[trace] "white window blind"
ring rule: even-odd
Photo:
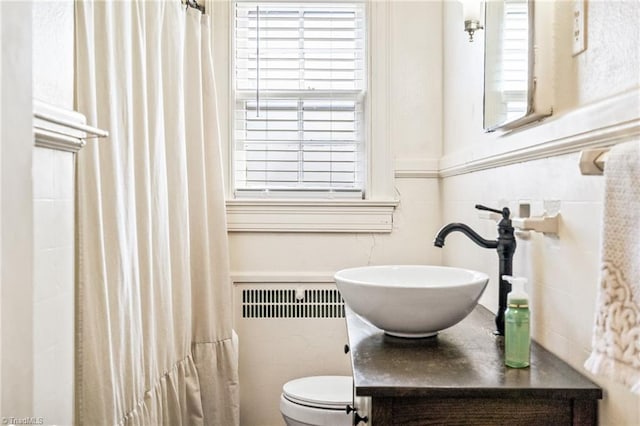
[[[280,196],[363,197],[365,170],[364,158],[363,105],[366,77],[364,5],[360,3],[319,3],[306,1],[298,3],[254,2],[237,1],[235,9],[235,52],[234,65],[235,81],[234,168],[236,196]]]
[[[529,26],[528,3],[524,0],[507,0],[504,4],[504,31],[503,52],[504,56],[501,80],[503,85],[503,94],[508,121],[522,117],[527,113],[528,98],[529,48]]]

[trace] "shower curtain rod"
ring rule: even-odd
[[[188,7],[190,7],[194,8],[198,10],[202,13],[205,13],[205,8],[203,4],[199,4],[197,0],[181,0],[182,3]]]

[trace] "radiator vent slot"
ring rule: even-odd
[[[305,289],[303,298],[296,298],[297,289],[243,289],[242,294],[242,318],[344,318],[345,314],[343,299],[337,289]]]

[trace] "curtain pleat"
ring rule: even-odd
[[[209,17],[193,9],[185,10],[177,0],[120,2],[78,1],[76,9],[76,100],[78,110],[87,116],[88,121],[110,131],[109,139],[89,142],[77,158],[78,263],[76,417],[77,424],[168,425],[238,425],[237,348],[233,340],[231,289],[219,136],[211,54]]]

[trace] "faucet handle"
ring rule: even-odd
[[[504,219],[509,219],[510,215],[510,211],[508,207],[505,207],[501,210],[490,208],[483,205],[477,204],[475,206],[476,210],[477,209],[496,213],[501,214]]]

